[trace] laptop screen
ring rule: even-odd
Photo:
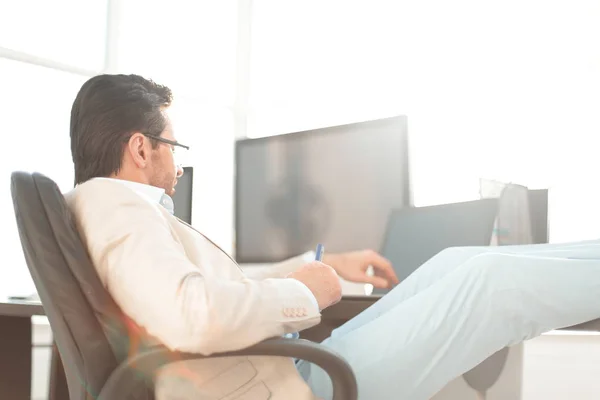
[[[392,211],[388,223],[386,233],[381,251],[382,255],[390,260],[400,281],[405,279],[426,261],[447,247],[464,246],[488,246],[490,242],[498,207],[498,199],[483,199],[474,201],[422,207],[403,208]],[[385,291],[374,290],[374,293],[384,293]]]

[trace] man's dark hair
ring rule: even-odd
[[[75,185],[96,177],[106,177],[121,170],[124,144],[134,132],[139,132],[149,135],[159,136],[165,128],[166,121],[161,108],[170,106],[172,99],[171,89],[137,75],[109,75],[105,74],[93,77],[83,84],[72,106],[70,127],[71,149],[75,172]],[[153,147],[158,144],[153,141]]]

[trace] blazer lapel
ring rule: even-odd
[[[237,266],[240,271],[243,271],[236,261],[226,252],[209,238],[205,235],[189,224],[188,223],[173,215],[180,223],[188,227],[196,232],[204,238],[214,246],[222,253],[226,256]]]

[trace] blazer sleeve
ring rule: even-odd
[[[171,349],[208,355],[213,353],[244,348],[265,339],[308,328],[320,322],[320,314],[313,301],[295,280],[271,278],[260,280],[244,277],[234,280],[217,276],[206,276],[188,259],[182,246],[172,234],[167,219],[156,205],[131,192],[127,195],[111,196],[87,195],[88,201],[75,206],[78,223],[93,262],[109,292],[126,314]]]
[[[241,266],[246,275],[255,279],[280,278],[284,278],[289,274],[297,270],[304,265],[314,260],[315,254],[312,250],[303,254],[278,263],[262,265]]]

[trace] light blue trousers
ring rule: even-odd
[[[428,400],[450,381],[468,371],[497,351],[552,330],[570,326],[600,318],[600,240],[573,243],[517,246],[450,248],[436,255],[375,304],[336,330],[322,343],[340,354],[349,362],[356,374],[360,400],[382,400],[391,399]],[[298,368],[316,395],[329,400],[332,395],[331,383],[325,372],[316,366],[299,361]]]

